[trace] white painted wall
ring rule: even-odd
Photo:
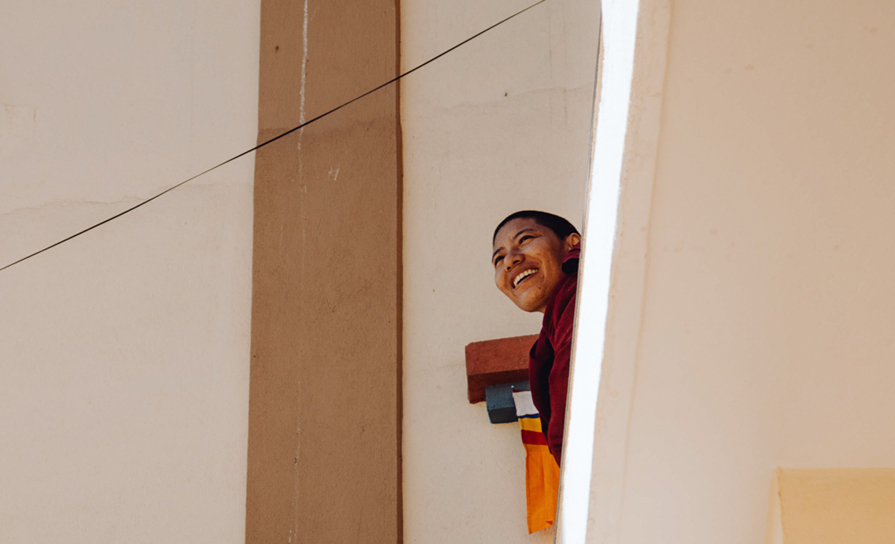
[[[770,483],[775,467],[895,467],[895,435],[891,432],[895,398],[890,391],[895,380],[895,284],[890,273],[895,263],[895,158],[895,103],[891,98],[895,80],[895,5],[884,0],[811,2],[673,0],[669,15],[658,1],[647,0],[640,16],[645,40],[668,31],[667,47],[647,47],[638,62],[666,69],[658,91],[635,74],[634,101],[648,106],[650,96],[661,96],[661,109],[632,107],[631,126],[637,129],[660,125],[656,148],[630,134],[624,182],[639,198],[623,198],[615,277],[628,288],[640,281],[644,304],[620,287],[611,303],[607,352],[598,415],[599,428],[625,422],[625,438],[597,432],[589,542],[756,543],[765,537]],[[624,452],[621,475],[611,473],[613,447]],[[633,341],[634,350],[618,349],[621,343]],[[617,483],[621,492],[607,493]]]
[[[404,499],[405,543],[491,542],[496,543],[551,542],[552,529],[528,536],[525,522],[524,453],[517,424],[490,425],[484,404],[470,405],[466,399],[465,344],[476,341],[538,332],[541,314],[523,314],[495,288],[490,262],[492,229],[510,212],[533,208],[562,214],[581,227],[590,138],[599,10],[597,2],[577,0],[542,4],[402,81],[402,121],[404,149]],[[517,0],[444,2],[402,1],[402,66],[406,71],[527,5]]]
[[[253,162],[248,156],[101,228],[0,273],[0,541],[5,543],[64,542],[243,542],[244,536]],[[122,210],[254,144],[257,128],[259,3],[210,0],[111,3],[91,0],[79,2],[4,2],[0,7],[0,254],[0,267]]]

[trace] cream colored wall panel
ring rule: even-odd
[[[244,158],[94,231],[0,273],[0,413],[0,541],[14,543],[47,542],[243,542],[244,534],[252,211],[252,157]],[[134,2],[118,5],[92,2],[6,2],[0,9],[0,244],[0,266],[68,236],[253,145],[257,132],[258,2]]]
[[[636,357],[605,360],[604,372],[623,366],[634,368],[621,513],[613,542],[745,543],[761,541],[767,528],[768,484],[775,467],[895,467],[890,426],[893,347],[889,332],[895,324],[895,295],[889,273],[895,261],[892,243],[895,163],[891,159],[895,110],[889,97],[893,82],[895,10],[889,2],[741,3],[682,0],[672,2],[656,169],[645,248],[646,278]],[[621,251],[630,250],[621,232]]]

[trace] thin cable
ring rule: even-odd
[[[297,131],[369,95],[394,83],[484,34],[547,0],[540,0],[533,4],[511,15],[479,32],[417,66],[378,86],[352,99],[285,132],[232,157],[161,192],[123,211],[40,250],[0,268],[0,272],[71,240],[137,209],[195,179]]]

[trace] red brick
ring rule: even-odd
[[[528,368],[529,352],[538,335],[529,335],[471,343],[466,346],[466,361],[468,385],[468,399],[470,403],[477,403],[485,400],[485,390],[487,386],[528,380]]]

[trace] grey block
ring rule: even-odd
[[[513,391],[526,391],[530,390],[529,381],[524,381],[491,386],[486,387],[486,406],[491,424],[504,423],[508,423],[517,421],[516,410],[512,395]]]

